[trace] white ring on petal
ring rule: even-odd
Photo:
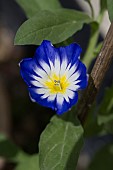
[[[50,74],[50,70],[51,72],[49,65],[46,63],[42,61],[39,62],[41,66],[45,71],[49,76]]]
[[[76,64],[75,64],[68,70],[67,74],[67,78],[71,77],[73,75],[76,70],[78,65]]]
[[[49,90],[44,88],[37,88],[35,91],[35,93],[39,94],[43,94],[48,93]]]
[[[54,67],[53,62],[50,60],[49,59],[50,69],[53,73]]]
[[[67,103],[68,102],[69,103],[70,102],[69,99],[68,95],[66,93],[64,94],[63,95],[63,96]]]
[[[40,83],[40,82],[35,80],[31,80],[30,82],[33,86],[40,87],[44,87],[44,85]]]
[[[60,75],[61,77],[64,73],[65,75],[65,73],[67,66],[67,59],[65,58],[62,62],[61,64]]]
[[[71,99],[73,99],[75,94],[74,92],[68,89],[66,91],[67,96]]]
[[[52,94],[54,95],[50,95],[47,100],[49,101],[47,102],[51,101],[54,101],[56,97],[56,94]]]
[[[79,70],[77,71],[70,77],[69,77],[68,81],[71,82],[73,82],[79,78],[81,72]]]
[[[48,93],[46,93],[42,96],[40,97],[43,99],[47,98],[50,94]]]
[[[35,80],[36,80],[41,83],[44,83],[43,79],[37,76],[33,75],[31,77]]]
[[[69,69],[71,68],[71,63],[69,63],[66,69],[66,72],[70,70]]]
[[[73,83],[76,85],[78,83],[82,81],[83,80],[75,80]]]
[[[37,67],[35,67],[34,72],[38,75],[44,79],[42,80],[46,80],[48,77],[47,73],[42,69]]]
[[[57,76],[59,76],[60,70],[60,58],[57,56],[56,56],[54,64],[54,71]]]
[[[63,106],[62,105],[64,101],[64,98],[62,94],[58,93],[56,97],[56,101],[59,105]]]
[[[80,88],[80,86],[75,84],[71,84],[68,88],[69,90],[76,91]]]

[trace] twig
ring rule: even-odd
[[[89,81],[87,89],[85,90],[83,95],[79,103],[78,102],[77,113],[83,125],[84,123],[86,118],[89,110],[94,101],[99,89],[102,82],[109,67],[111,62],[113,59],[113,21],[112,23],[107,34],[105,39],[103,43],[102,49],[101,49],[94,66],[91,73],[89,77]]]

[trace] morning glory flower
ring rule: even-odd
[[[24,59],[20,62],[21,74],[22,77],[26,83],[27,83],[30,97],[32,101],[36,102],[41,105],[44,106],[51,108],[56,111],[57,114],[61,114],[68,111],[77,101],[78,99],[78,94],[77,92],[78,90],[86,88],[88,81],[86,68],[85,66],[80,60],[81,47],[78,44],[74,43],[70,45],[64,47],[56,48],[52,45],[50,41],[44,40],[41,45],[37,48],[33,58],[28,58]]]

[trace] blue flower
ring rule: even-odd
[[[86,87],[88,83],[88,78],[86,68],[84,64],[79,60],[80,58],[80,54],[82,50],[78,44],[74,43],[68,46],[57,48],[56,48],[52,45],[50,41],[44,40],[41,45],[37,48],[35,54],[33,58],[30,58],[24,59],[20,62],[21,74],[22,77],[27,84],[31,100],[38,103],[43,106],[49,107],[56,111],[58,113],[56,114],[61,114],[67,111],[76,103],[78,99],[78,95],[77,91],[86,88]]]

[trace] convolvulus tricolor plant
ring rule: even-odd
[[[32,156],[27,155],[22,151],[16,151],[19,153],[16,159],[18,163],[15,170],[29,169],[36,170],[75,170],[76,168],[79,156],[84,143],[84,137],[87,138],[95,135],[100,136],[108,134],[113,134],[113,86],[109,87],[106,91],[103,99],[97,107],[96,102],[96,97],[101,87],[102,82],[110,65],[113,60],[113,4],[112,0],[100,0],[100,11],[97,17],[95,17],[95,12],[93,8],[91,0],[84,0],[88,3],[91,10],[91,16],[76,10],[64,9],[57,0],[17,0],[17,1],[23,9],[28,19],[21,25],[16,34],[15,39],[15,45],[37,45],[37,48],[34,52],[34,56],[22,59],[19,64],[20,68],[20,73],[26,84],[28,89],[29,95],[32,101],[37,103],[45,107],[48,107],[54,110],[56,114],[52,118],[40,137],[39,146],[39,153]],[[108,170],[113,169],[113,161],[111,161],[113,157],[113,144],[109,143],[100,149],[92,159],[89,166],[86,168],[89,170],[96,170],[101,169]],[[82,60],[79,58],[82,51],[81,45],[76,44],[72,37],[76,32],[81,30],[84,24],[89,24],[91,31],[91,33],[87,49]],[[105,11],[108,11],[111,23],[109,30],[103,42],[98,43],[99,33],[99,28],[103,18]],[[94,58],[96,61],[92,69],[91,73],[86,72]],[[78,95],[78,90],[83,90],[80,95]],[[78,100],[78,96],[79,96],[80,100]]]

